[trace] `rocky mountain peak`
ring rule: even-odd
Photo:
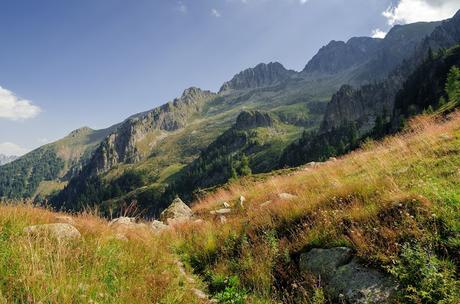
[[[269,113],[253,110],[251,111],[242,111],[238,116],[235,125],[237,129],[247,129],[261,127],[270,127],[274,125],[274,120]]]
[[[91,133],[94,130],[86,126],[81,128],[80,128],[73,131],[69,133],[68,137],[77,137]]]
[[[253,68],[250,68],[243,71],[234,76],[231,80],[223,84],[219,92],[230,90],[236,90],[252,88],[264,87],[274,85],[279,83],[291,77],[297,73],[291,70],[287,70],[283,65],[278,62],[271,62],[267,64],[263,63],[259,64]]]
[[[371,57],[375,55],[382,40],[381,39],[366,37],[354,37],[346,42],[333,40],[328,44],[320,49],[316,55],[309,61],[303,71],[305,73],[333,74],[349,68],[353,66],[367,62]]]

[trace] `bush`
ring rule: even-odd
[[[423,249],[419,245],[415,246],[411,246],[406,243],[403,248],[399,259],[394,266],[390,267],[389,271],[399,280],[402,288],[400,297],[401,296],[404,303],[457,303],[459,296],[460,298],[458,281],[455,280],[455,269],[450,263],[439,259],[438,257]]]

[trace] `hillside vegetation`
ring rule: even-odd
[[[454,112],[447,117],[427,115],[413,119],[403,133],[387,138],[380,142],[368,142],[360,149],[339,159],[266,175],[257,175],[236,180],[195,202],[193,208],[196,218],[156,233],[141,227],[124,233],[123,237],[107,225],[106,220],[87,214],[74,215],[70,219],[82,234],[82,238],[64,243],[46,236],[32,238],[23,233],[23,228],[32,224],[57,222],[64,215],[25,205],[2,205],[0,215],[0,302],[99,303],[207,303],[193,292],[195,287],[205,290],[220,303],[338,303],[325,292],[321,280],[299,269],[299,254],[313,248],[327,248],[341,246],[351,247],[362,263],[388,273],[400,283],[394,303],[456,303],[459,297],[460,234],[460,113]],[[220,209],[224,201],[232,207],[224,221],[209,211]],[[182,260],[192,280],[178,267],[176,258]],[[240,196],[246,197],[243,205],[239,204]]]

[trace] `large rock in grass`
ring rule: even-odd
[[[301,255],[299,265],[301,270],[309,272],[322,277],[320,278],[329,279],[334,274],[337,268],[350,262],[353,256],[352,249],[345,247],[335,247],[337,248],[326,249],[316,248],[312,249],[308,252]]]
[[[391,300],[395,295],[397,288],[396,282],[388,275],[376,269],[370,268],[360,264],[357,258],[353,257],[351,249],[344,247],[338,247],[329,249],[313,249],[308,252],[301,255],[299,264],[301,271],[312,274],[320,278],[325,287],[325,290],[332,299],[348,303],[391,303]]]
[[[30,236],[49,236],[61,241],[76,239],[80,238],[81,236],[80,232],[73,226],[69,224],[65,223],[56,223],[54,224],[48,224],[29,226],[24,228],[24,232]]]
[[[193,214],[193,213],[189,206],[188,206],[179,198],[175,198],[168,208],[163,211],[160,216],[160,219],[163,223],[168,224],[184,221],[191,218]]]

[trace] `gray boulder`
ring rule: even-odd
[[[164,224],[164,223],[160,221],[155,220],[151,222],[150,226],[153,231],[160,231],[165,229],[169,227],[168,226]]]
[[[395,295],[397,288],[397,283],[387,275],[375,269],[369,268],[362,265],[361,266],[355,257],[351,262],[338,268],[329,282],[329,286],[328,290],[331,295],[336,298],[342,296],[351,303],[389,303],[391,298]]]
[[[319,277],[324,284],[325,290],[331,298],[337,300],[341,299],[347,303],[389,303],[394,296],[397,289],[397,283],[388,275],[376,269],[370,268],[360,264],[357,258],[353,257],[351,249],[344,247],[335,247],[337,248],[325,249],[315,248],[300,256],[299,266],[301,271],[309,273]]]
[[[24,232],[30,236],[50,236],[60,241],[70,240],[75,239],[79,239],[81,236],[80,232],[73,226],[67,223],[55,223],[53,224],[48,224],[29,226],[24,228]]]
[[[308,252],[301,255],[300,258],[300,269],[304,271],[319,275],[324,279],[330,278],[330,276],[334,274],[338,267],[346,264],[350,262],[353,256],[351,249],[346,247],[335,247],[337,248],[326,249],[316,248],[312,249]]]
[[[174,222],[186,220],[191,218],[193,214],[193,213],[189,206],[188,206],[179,198],[175,198],[168,208],[163,211],[160,215],[160,219],[163,223],[167,224],[171,222]]]

